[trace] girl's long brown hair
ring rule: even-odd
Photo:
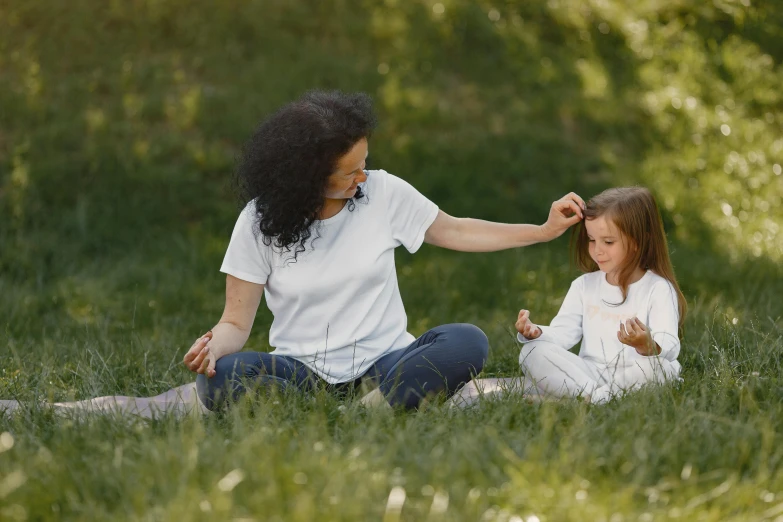
[[[623,235],[622,240],[630,243],[625,261],[618,271],[618,280],[624,302],[627,297],[630,278],[637,267],[652,271],[670,282],[676,291],[679,310],[679,327],[682,332],[687,306],[685,299],[678,285],[670,258],[668,246],[660,213],[654,198],[648,189],[641,187],[610,188],[587,201],[584,217],[586,221],[602,216],[611,220]],[[589,239],[583,220],[575,228],[572,236],[571,247],[572,256],[575,264],[582,272],[594,272],[600,270],[589,254]]]

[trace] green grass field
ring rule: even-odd
[[[20,399],[26,406],[14,415],[0,414],[0,520],[271,520],[692,521],[783,520],[783,177],[783,67],[783,9],[772,2],[657,0],[635,3],[605,0],[493,1],[230,0],[195,4],[181,0],[89,1],[0,0],[0,399]],[[550,201],[573,189],[587,197],[611,185],[644,184],[654,190],[662,207],[678,276],[690,306],[681,358],[684,381],[678,386],[648,390],[599,408],[575,401],[530,404],[517,398],[485,402],[472,410],[454,410],[436,402],[416,413],[368,411],[330,395],[250,397],[225,415],[151,421],[99,415],[62,417],[34,404],[115,394],[149,396],[194,379],[180,361],[193,340],[216,322],[222,310],[224,277],[218,270],[238,210],[228,185],[234,158],[256,123],[274,108],[313,87],[368,91],[374,96],[382,123],[371,141],[371,166],[403,176],[450,214],[510,222],[543,222]],[[568,264],[567,237],[550,244],[491,254],[461,254],[426,246],[414,256],[399,251],[396,262],[412,334],[442,323],[470,321],[485,330],[492,346],[485,376],[519,376],[513,322],[520,307],[530,308],[541,322],[552,318],[576,273]],[[248,348],[266,350],[270,313],[262,306]]]

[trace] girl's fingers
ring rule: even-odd
[[[630,336],[636,336],[638,333],[637,328],[635,323],[632,319],[628,319],[626,322],[626,330]]]
[[[527,338],[532,339],[540,331],[537,326],[530,322],[529,317],[529,310],[522,309],[519,313],[515,326],[518,332]]]
[[[636,326],[643,332],[644,332],[648,330],[646,325],[639,319],[636,317],[634,318]]]
[[[635,317],[629,319],[628,322],[630,326],[634,332],[638,331],[638,323],[636,318]]]

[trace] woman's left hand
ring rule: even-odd
[[[653,339],[651,332],[647,326],[637,318],[628,319],[625,323],[620,323],[620,327],[617,336],[621,343],[628,345],[634,348],[638,354],[645,356],[657,355],[660,353],[660,349]]]
[[[584,217],[584,212],[585,204],[582,198],[572,192],[562,198],[552,203],[547,221],[541,228],[548,241],[556,238],[563,234],[568,228],[582,220]]]

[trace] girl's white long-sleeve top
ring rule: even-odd
[[[660,356],[672,362],[676,362],[680,349],[680,342],[678,334],[679,310],[676,290],[669,281],[648,270],[640,280],[629,285],[627,297],[623,303],[620,287],[607,283],[605,273],[598,271],[586,274],[574,280],[557,315],[548,326],[539,326],[543,334],[536,340],[548,341],[568,349],[574,346],[581,340],[579,356],[601,363],[610,363],[616,360],[629,349],[635,350],[619,341],[617,335],[621,322],[636,316],[651,330],[653,339],[661,348]],[[518,340],[523,343],[532,341],[518,333]]]

